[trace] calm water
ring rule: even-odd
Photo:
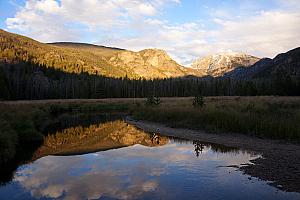
[[[280,191],[264,182],[243,174],[234,167],[228,167],[247,163],[258,156],[247,152],[218,145],[209,144],[197,141],[188,141],[165,137],[146,133],[118,120],[112,122],[100,123],[84,127],[78,126],[60,130],[45,139],[45,143],[33,153],[32,158],[26,164],[19,166],[15,172],[11,181],[0,187],[0,199],[187,199],[294,199],[300,199],[300,195],[296,193],[288,193]]]

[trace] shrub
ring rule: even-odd
[[[148,97],[146,101],[146,105],[158,105],[162,102],[161,101],[159,97],[150,96],[152,97]]]
[[[196,107],[201,107],[202,108],[205,104],[204,97],[202,96],[196,96],[195,98],[194,96],[193,102],[193,106]]]

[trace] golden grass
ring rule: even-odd
[[[134,115],[136,118],[165,123],[171,126],[195,129],[202,129],[215,132],[232,132],[253,135],[261,137],[292,140],[300,140],[300,97],[209,97],[205,99],[205,106],[202,108],[196,108],[192,106],[192,98],[165,99],[161,105],[156,107],[142,106],[138,109],[134,109]]]

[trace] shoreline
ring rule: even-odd
[[[300,145],[292,144],[282,140],[278,140],[262,139],[241,134],[223,133],[213,134],[215,133],[209,133],[199,130],[193,130],[181,128],[172,128],[160,123],[158,123],[140,120],[135,120],[128,116],[124,121],[135,126],[145,131],[153,133],[158,133],[162,135],[182,138],[192,140],[199,140],[205,142],[214,143],[237,148],[254,152],[262,155],[262,156],[251,161],[255,165],[244,165],[238,168],[244,173],[262,180],[270,182],[269,184],[281,190],[289,192],[296,192],[300,193]]]

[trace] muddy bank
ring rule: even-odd
[[[193,140],[198,140],[206,142],[221,144],[227,146],[234,147],[254,152],[263,156],[252,161],[256,165],[246,165],[239,168],[241,170],[246,174],[267,181],[271,181],[270,184],[282,190],[292,192],[300,192],[300,145],[287,143],[283,141],[275,140],[261,139],[238,134],[215,134],[192,130],[176,128],[171,128],[161,124],[145,121],[137,121],[127,116],[126,122],[131,124],[148,132],[154,132],[159,134]]]

